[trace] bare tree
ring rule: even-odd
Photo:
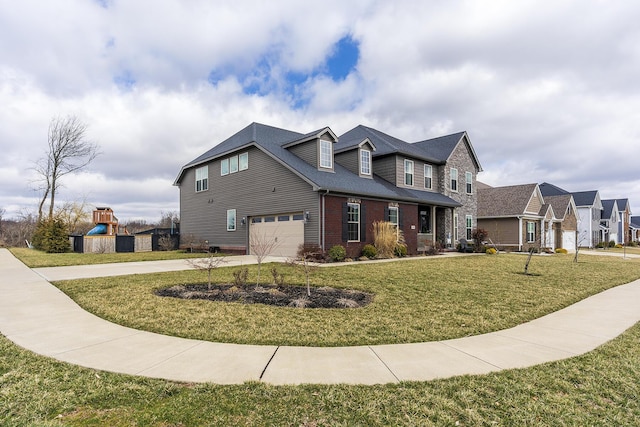
[[[187,261],[189,265],[196,269],[200,270],[207,271],[208,277],[208,290],[211,290],[211,275],[213,270],[218,268],[223,264],[227,262],[225,257],[216,256],[215,254],[211,253],[206,258],[202,258],[188,259]]]
[[[90,163],[99,154],[97,145],[86,139],[87,126],[74,116],[68,116],[63,118],[59,117],[51,119],[48,132],[48,147],[45,157],[36,162],[35,171],[39,176],[40,188],[43,193],[38,209],[38,221],[42,220],[44,206],[49,199],[48,218],[52,220],[54,210],[56,194],[61,185],[61,179],[66,175],[79,171]]]
[[[62,219],[67,226],[71,234],[75,234],[85,232],[89,230],[93,227],[91,220],[92,219],[91,212],[85,200],[78,202],[65,202],[60,208],[56,209],[55,217]]]
[[[259,285],[261,270],[261,265],[265,258],[271,254],[279,245],[275,233],[270,235],[265,232],[260,232],[255,228],[251,228],[250,233],[250,246],[251,254],[255,256],[258,264],[257,280],[256,285]]]

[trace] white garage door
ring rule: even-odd
[[[575,246],[575,231],[564,231],[562,234],[563,239],[562,244],[562,248],[572,251],[576,249]]]
[[[275,247],[269,254],[275,256],[295,257],[299,247],[304,241],[304,217],[302,213],[284,213],[277,215],[257,216],[251,218],[249,234],[250,236],[250,253],[254,254],[257,246],[269,245],[271,242],[275,243]]]

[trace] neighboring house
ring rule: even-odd
[[[469,236],[476,225],[476,176],[482,169],[466,132],[414,143],[409,143],[364,126],[359,126],[339,137],[328,127],[304,134],[257,123],[253,123],[182,167],[174,184],[180,187],[181,237],[184,245],[190,239],[207,242],[209,247],[236,253],[250,253],[259,236],[272,236],[279,243],[274,255],[294,256],[300,244],[314,244],[326,250],[337,244],[345,245],[349,256],[358,256],[363,245],[373,242],[373,221],[391,221],[403,232],[409,254],[414,254],[438,243],[448,245],[459,236]]]
[[[601,242],[608,243],[612,241],[618,243],[619,220],[620,216],[616,199],[606,199],[602,201],[603,210],[600,223],[601,233]]]
[[[549,238],[553,239],[553,244],[548,247],[559,248],[563,248],[569,250],[576,250],[577,226],[577,209],[572,194],[563,194],[554,196],[544,196],[544,201],[550,205],[553,209],[555,218],[553,224],[553,232]]]
[[[547,233],[553,233],[553,227],[548,225],[553,223],[555,217],[553,208],[550,204],[546,204],[537,184],[530,184],[485,188],[478,190],[478,227],[486,230],[491,241],[499,248],[521,251],[527,251],[532,247],[538,248],[548,244],[554,245],[554,238]]]
[[[602,236],[602,229],[600,223],[602,216],[603,207],[598,190],[575,192],[572,193],[554,185],[545,182],[540,185],[540,189],[544,197],[571,194],[574,199],[578,214],[578,221],[577,225],[578,233],[578,246],[594,248],[601,240]]]
[[[634,242],[636,243],[640,242],[640,216],[631,216],[630,219],[630,242]]]
[[[630,205],[629,200],[625,198],[626,199],[616,199],[619,214],[618,231],[618,239],[617,243],[624,244],[628,244],[631,240],[631,236],[630,219],[632,214]]]

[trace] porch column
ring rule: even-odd
[[[430,207],[431,211],[431,222],[432,240],[432,244],[435,249],[436,246],[437,237],[436,222],[436,209],[435,205]]]

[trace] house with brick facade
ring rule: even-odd
[[[256,123],[252,123],[182,167],[174,183],[180,190],[181,240],[205,242],[209,248],[228,252],[250,254],[258,239],[268,235],[278,243],[273,255],[294,256],[300,244],[313,244],[327,250],[336,245],[344,245],[350,257],[358,256],[364,244],[373,242],[373,223],[377,221],[393,222],[403,233],[409,255],[438,244],[453,246],[460,237],[469,238],[476,223],[477,202],[475,184],[477,175],[482,169],[466,132],[410,143],[365,126],[359,126],[338,137],[328,126],[306,134]]]

